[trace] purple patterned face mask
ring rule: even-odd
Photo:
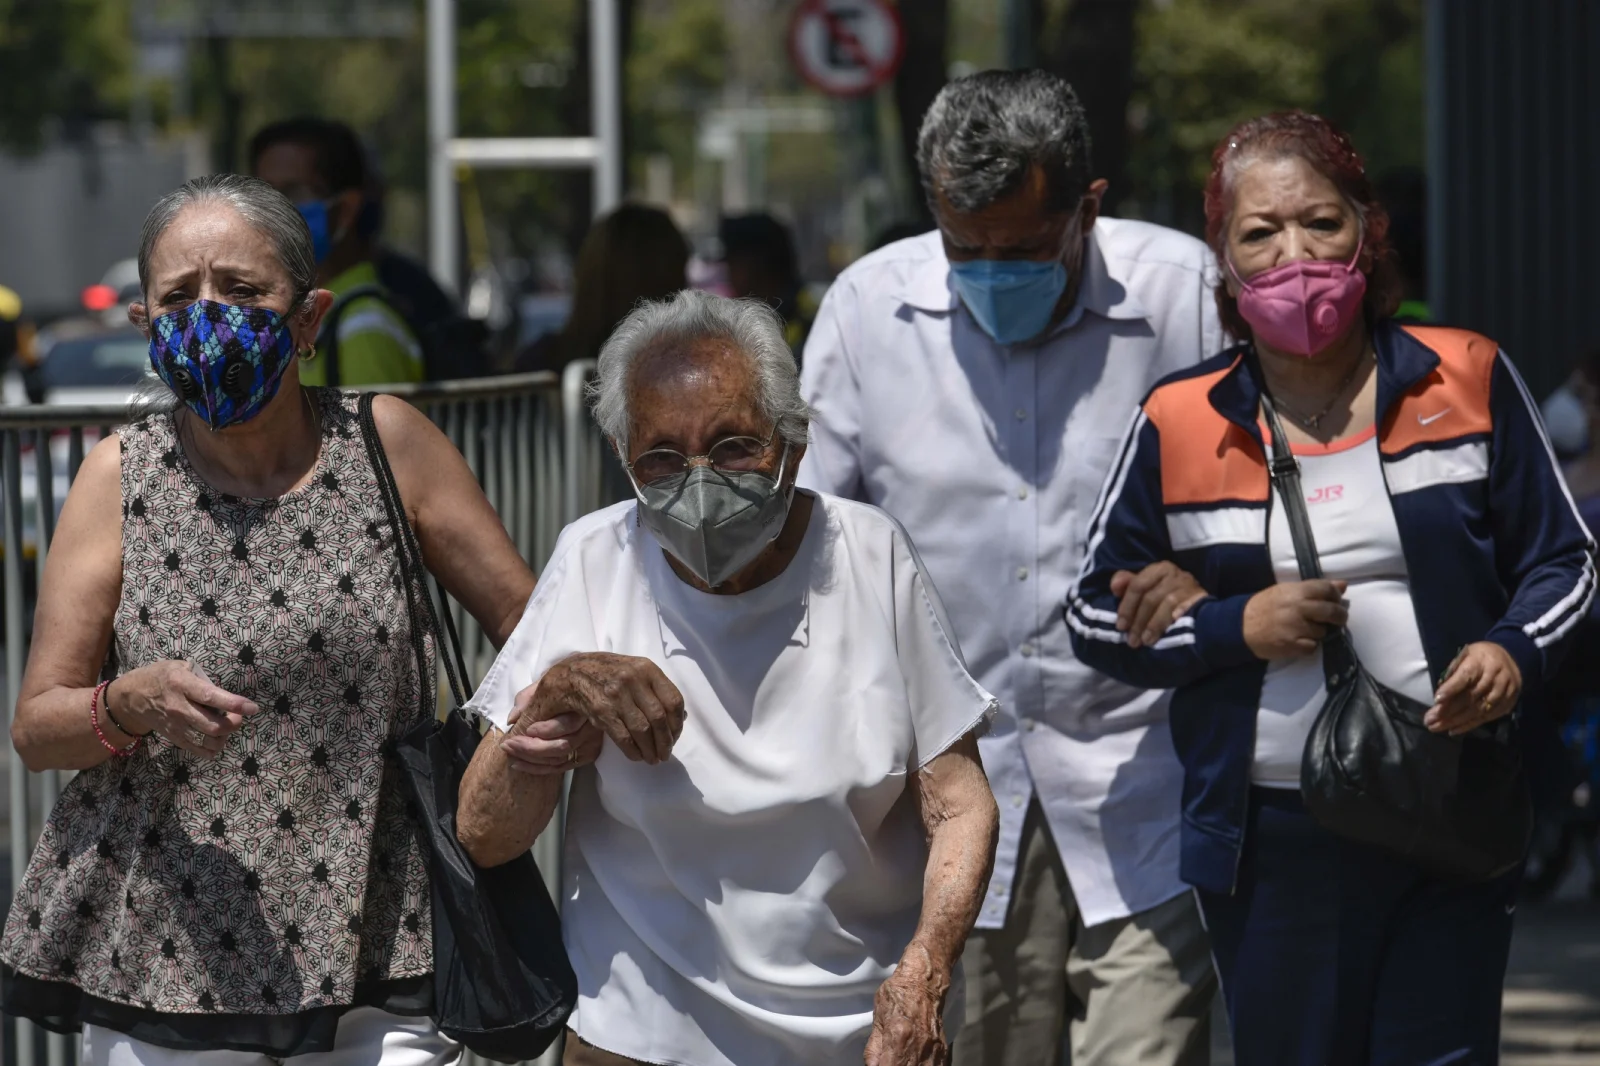
[[[156,372],[190,410],[214,430],[253,419],[277,393],[285,370],[293,356],[293,340],[284,317],[266,308],[237,306],[208,300],[198,300],[187,307],[155,319],[151,324],[150,357]]]

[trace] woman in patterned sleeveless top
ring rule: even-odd
[[[356,420],[356,396],[300,386],[297,361],[308,357],[332,295],[315,288],[311,235],[293,203],[255,178],[197,178],[157,204],[145,223],[138,263],[145,299],[131,314],[151,339],[152,363],[177,402],[101,442],[86,460],[66,502],[44,576],[12,738],[28,767],[79,770],[53,809],[10,910],[0,950],[5,1010],[63,1033],[83,1028],[85,1063],[139,1066],[231,1051],[215,1062],[243,1066],[300,1054],[332,1053],[331,1061],[432,1066],[460,1055],[431,1023],[433,962],[428,882],[388,741],[425,715],[409,627],[391,529]],[[513,628],[535,583],[461,457],[429,420],[402,401],[379,396],[373,416],[428,566],[499,646]],[[588,726],[551,739],[576,763],[591,760],[599,739]]]

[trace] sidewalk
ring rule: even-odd
[[[1521,909],[1518,914],[1504,1001],[1502,1045],[1504,1066],[1600,1066],[1600,903],[1586,900],[1566,899]]]

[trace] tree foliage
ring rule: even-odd
[[[58,124],[69,137],[76,135],[92,120],[126,114],[133,54],[126,35],[128,0],[0,0],[0,146],[27,152],[41,147],[51,126]]]
[[[1198,230],[1200,210],[1199,192],[1210,169],[1210,154],[1218,141],[1238,121],[1275,110],[1302,108],[1320,112],[1347,129],[1375,172],[1422,162],[1421,0],[1166,0],[1146,4],[1139,16],[1133,99],[1129,115],[1133,136],[1130,176],[1135,211],[1159,220]]]

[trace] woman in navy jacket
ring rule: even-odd
[[[1090,523],[1084,569],[1065,606],[1078,656],[1124,683],[1172,689],[1171,728],[1183,767],[1182,874],[1196,889],[1210,931],[1240,1064],[1495,1062],[1498,1052],[1499,1002],[1514,907],[1515,874],[1477,885],[1449,882],[1320,828],[1299,801],[1298,769],[1306,735],[1324,699],[1319,643],[1331,627],[1346,625],[1363,664],[1381,683],[1430,705],[1428,727],[1457,735],[1516,710],[1549,677],[1594,594],[1593,546],[1568,497],[1526,386],[1493,341],[1461,330],[1399,326],[1389,320],[1399,298],[1381,209],[1349,140],[1322,118],[1295,112],[1245,122],[1219,144],[1207,193],[1207,235],[1222,268],[1217,295],[1224,323],[1245,343],[1159,384],[1139,407]],[[1308,511],[1327,579],[1301,582],[1283,509],[1270,486],[1253,351],[1301,469]]]

